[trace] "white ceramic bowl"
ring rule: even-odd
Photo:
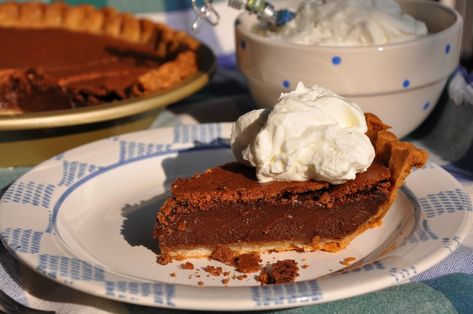
[[[307,85],[319,84],[358,103],[364,111],[375,113],[386,123],[392,126],[395,133],[401,138],[419,126],[432,110],[437,102],[449,76],[455,69],[459,61],[462,24],[462,18],[456,11],[432,1],[405,0],[400,2],[403,12],[425,22],[429,30],[429,35],[421,38],[400,43],[357,47],[341,47],[311,46],[292,43],[266,38],[252,32],[252,27],[257,21],[255,15],[241,14],[235,23],[238,66],[246,78],[252,95],[259,106],[269,107],[275,104],[280,94],[292,90],[300,80]],[[293,1],[277,2],[277,7],[286,8],[297,8],[297,2]]]

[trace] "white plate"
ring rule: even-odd
[[[116,300],[152,306],[192,309],[232,310],[284,308],[325,302],[353,296],[398,284],[436,264],[457,248],[465,236],[473,220],[472,206],[469,198],[458,182],[438,166],[431,164],[411,174],[398,198],[386,216],[382,227],[369,230],[354,240],[347,249],[337,253],[318,252],[310,253],[277,253],[264,255],[264,263],[289,258],[309,267],[300,269],[300,275],[295,284],[260,286],[252,274],[243,280],[233,279],[225,286],[222,282],[223,276],[208,276],[201,268],[207,265],[221,266],[226,270],[231,270],[218,262],[205,260],[193,260],[195,270],[182,270],[179,261],[163,266],[156,263],[152,233],[155,213],[167,196],[170,183],[179,176],[188,176],[196,172],[232,160],[227,140],[230,129],[229,124],[206,124],[138,132],[99,141],[66,152],[40,164],[11,185],[0,200],[0,229],[3,242],[18,258],[37,271],[58,282],[88,293]],[[345,257],[355,257],[356,261],[347,268],[340,263]],[[200,280],[205,286],[197,286]]]

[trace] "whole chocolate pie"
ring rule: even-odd
[[[119,100],[167,89],[177,84],[197,71],[196,53],[199,43],[184,32],[176,31],[162,24],[136,18],[126,13],[120,13],[110,8],[98,9],[88,5],[72,6],[61,3],[46,4],[36,3],[9,3],[0,4],[0,41],[4,44],[0,52],[0,114],[31,112],[81,107]]]
[[[259,183],[256,178],[255,170],[239,163],[232,163],[211,169],[189,178],[179,179],[172,184],[172,196],[167,200],[158,213],[154,234],[165,260],[192,257],[209,257],[223,246],[237,254],[252,252],[284,251],[289,250],[311,251],[316,250],[337,251],[346,247],[352,239],[367,229],[380,225],[381,220],[395,199],[399,189],[412,168],[421,166],[427,161],[427,154],[410,143],[401,141],[374,115],[366,114],[368,129],[367,134],[375,148],[376,158],[367,171],[358,173],[355,179],[339,185],[334,185],[320,181]]]

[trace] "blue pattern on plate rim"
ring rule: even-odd
[[[96,165],[82,162],[74,161],[63,160],[63,172],[62,177],[60,181],[56,186],[64,186],[68,187],[74,182],[88,174],[92,173],[96,171],[100,170],[101,167]]]
[[[319,301],[323,299],[322,291],[320,289],[316,280],[311,280],[307,281],[303,281],[292,284],[270,285],[259,287],[261,286],[251,286],[251,298],[254,302],[256,307],[266,307],[275,305],[292,304],[303,304],[309,302]]]
[[[455,236],[451,238],[443,238],[442,241],[444,244],[444,248],[445,248],[450,252],[448,253],[453,253],[461,244],[461,239],[457,236]]]
[[[455,190],[450,190],[439,192],[435,194],[429,194],[425,197],[418,198],[418,201],[427,217],[430,218],[449,212],[450,213],[458,211],[473,211],[472,205],[469,200],[469,197],[466,192],[460,189],[453,189]]]
[[[86,261],[61,255],[45,254],[40,254],[41,250],[41,241],[45,233],[28,229],[14,228],[16,229],[8,228],[2,232],[2,239],[15,254],[22,253],[37,255],[38,263],[36,270],[47,277],[60,281],[65,284],[73,286],[76,281],[95,281],[103,284],[103,288],[106,294],[111,297],[115,297],[132,302],[138,300],[137,296],[146,297],[152,296],[154,303],[158,305],[174,306],[173,299],[175,295],[175,286],[170,284],[132,282],[120,281],[114,282],[106,279],[106,272],[101,266],[93,265]]]
[[[376,260],[374,261],[369,263],[351,270],[349,271],[352,272],[359,272],[363,271],[368,272],[376,270],[382,270],[386,269],[386,267],[380,260]]]
[[[39,262],[37,270],[51,278],[55,279],[59,276],[63,279],[69,279],[72,285],[76,280],[105,282],[105,271],[102,267],[93,265],[90,263],[77,258],[72,258],[60,255],[44,254],[38,254]]]
[[[11,250],[18,252],[32,254],[37,254],[40,252],[40,248],[42,239],[44,233],[40,231],[35,231],[31,229],[13,228],[6,228],[1,235],[5,243],[7,243]]]
[[[427,219],[423,219],[418,225],[417,227],[407,241],[409,243],[413,243],[424,242],[432,240],[437,240],[439,237],[433,232],[429,226],[429,223]]]
[[[412,266],[411,266],[407,268],[398,269],[394,267],[389,270],[389,275],[393,277],[396,283],[399,283],[417,274],[417,272],[416,267]]]
[[[31,181],[25,182],[17,181],[12,184],[4,194],[1,201],[5,203],[20,203],[24,205],[28,204],[37,207],[49,208],[50,206],[51,199],[55,189],[55,185],[51,184],[43,183],[39,183]]]
[[[200,150],[229,149],[228,144],[221,140],[221,130],[219,124],[177,127],[173,129],[173,138],[171,143],[146,143],[127,140],[119,136],[111,138],[119,147],[116,162],[105,166],[101,166],[67,159],[67,152],[50,159],[62,163],[62,175],[57,184],[18,180],[6,191],[0,203],[16,203],[49,209],[50,219],[48,227],[45,231],[17,228],[7,228],[1,232],[2,239],[15,254],[19,253],[35,255],[38,259],[37,270],[49,277],[70,285],[78,281],[92,281],[102,283],[106,296],[132,302],[151,297],[156,305],[175,307],[176,284],[155,283],[121,280],[110,280],[107,276],[107,272],[101,267],[80,259],[61,255],[44,253],[40,247],[45,237],[54,237],[57,214],[62,203],[72,191],[89,180],[108,171],[124,165],[142,160],[179,152],[191,152]],[[450,253],[460,245],[461,240],[457,235],[451,238],[438,236],[429,226],[429,220],[442,215],[452,214],[462,211],[473,211],[468,195],[459,188],[426,195],[417,199],[407,190],[407,194],[424,215],[417,217],[417,227],[401,247],[419,242],[441,241],[445,249]],[[323,300],[324,296],[317,280],[308,280],[292,284],[250,287],[251,297],[255,308],[263,308],[269,306],[299,304]],[[362,272],[374,272],[387,273],[396,284],[417,274],[417,269],[413,266],[399,269],[391,266],[392,262],[381,259],[362,265],[358,268],[338,274],[342,276]],[[51,202],[54,193],[63,189],[52,209]],[[434,165],[430,163],[423,170],[436,169]],[[196,144],[192,147],[178,147],[190,143]]]
[[[155,304],[160,305],[165,305],[171,307],[175,307],[174,301],[176,288],[175,285],[169,284],[138,282],[116,281],[118,282],[106,281],[105,282],[106,295],[112,297],[116,297],[120,299],[131,301],[138,301],[140,296],[143,297],[147,297],[152,296]]]

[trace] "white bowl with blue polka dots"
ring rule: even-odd
[[[456,11],[432,1],[399,1],[403,11],[426,23],[429,30],[429,35],[413,40],[394,44],[348,47],[335,47],[302,45],[264,37],[251,31],[257,20],[255,16],[245,13],[241,14],[235,23],[238,66],[246,78],[251,92],[258,105],[262,107],[270,107],[275,104],[280,94],[294,89],[299,81],[307,85],[317,84],[355,101],[367,112],[374,112],[393,128],[394,133],[401,137],[412,131],[422,123],[435,106],[448,79],[459,63],[462,23],[462,18]],[[286,8],[297,6],[297,1],[278,2],[278,6]]]

